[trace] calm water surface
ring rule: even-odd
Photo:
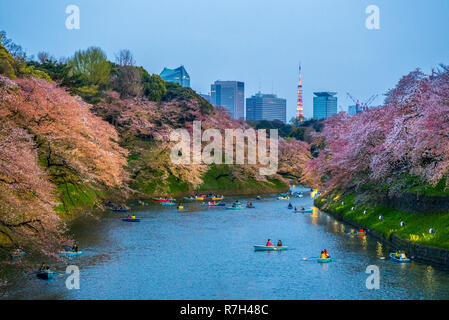
[[[18,299],[449,299],[449,272],[419,263],[400,264],[379,258],[387,256],[390,250],[373,238],[354,236],[354,229],[315,209],[313,214],[299,214],[287,209],[288,201],[276,200],[276,195],[266,195],[259,202],[253,197],[226,197],[226,203],[238,199],[242,202],[252,201],[257,209],[226,210],[222,207],[203,207],[198,202],[185,204],[185,209],[180,213],[173,207],[163,207],[158,203],[132,207],[134,213],[143,220],[139,223],[125,223],[120,219],[124,214],[108,212],[99,219],[84,219],[73,225],[72,231],[85,255],[57,265],[59,270],[65,270],[66,263],[80,266],[80,290],[68,290],[65,286],[66,276],[60,276],[50,281],[44,281],[13,270],[1,270],[8,281],[3,298]],[[274,242],[280,239],[290,248],[287,252],[254,252],[253,245],[264,245],[268,237]],[[367,290],[365,283],[368,276],[365,272],[368,265],[377,265],[380,270],[380,290]],[[316,257],[324,247],[337,260],[329,264],[318,264],[316,260],[304,261],[304,257]],[[303,198],[295,198],[290,201],[295,205],[312,206],[312,199],[307,195]]]

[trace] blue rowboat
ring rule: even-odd
[[[112,211],[117,212],[127,212],[130,210],[126,208],[115,208],[113,209],[112,210]]]
[[[61,256],[78,256],[82,255],[82,251],[63,251],[58,254]]]
[[[310,209],[306,210],[295,210],[295,212],[300,213],[313,213],[313,209]]]
[[[332,258],[318,258],[317,261],[319,263],[328,263],[332,262]]]
[[[255,246],[254,247],[255,251],[275,251],[288,250],[288,246],[267,246],[257,245]]]
[[[396,258],[394,253],[390,253],[390,260],[395,261],[393,262],[404,263],[409,263],[411,260],[407,258],[405,259],[400,259]]]
[[[246,208],[253,209],[257,208],[254,206],[246,206]]]
[[[229,210],[240,210],[245,209],[241,206],[237,206],[235,207],[227,207],[224,209]]]
[[[172,206],[176,204],[172,202],[161,202],[162,206]]]
[[[140,218],[123,218],[122,221],[127,222],[140,222]]]
[[[36,275],[39,279],[48,280],[52,279],[53,277],[53,272],[51,271],[41,271],[36,274]]]
[[[197,199],[196,198],[184,197],[183,200],[188,201],[196,201]]]

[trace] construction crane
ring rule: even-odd
[[[367,110],[370,108],[370,104],[378,97],[378,94],[372,95],[366,102],[362,102],[362,103],[357,99],[354,98],[351,94],[347,92],[347,96],[355,103],[356,107],[356,113],[358,113],[361,111]]]

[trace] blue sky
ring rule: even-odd
[[[311,117],[313,91],[338,91],[339,104],[345,110],[351,102],[346,96],[346,91],[363,101],[376,93],[381,95],[374,104],[382,103],[382,94],[395,85],[401,76],[418,67],[427,72],[440,63],[449,64],[449,0],[418,1],[414,0],[230,0],[223,1],[209,0],[131,0],[127,1],[111,0],[77,1],[47,0],[21,0],[9,1],[1,0],[0,5],[0,29],[6,31],[9,37],[22,46],[31,54],[44,50],[57,57],[70,56],[76,51],[93,45],[102,47],[111,60],[120,49],[127,48],[133,52],[138,65],[144,66],[149,72],[159,74],[165,66],[171,68],[184,64],[191,77],[191,87],[202,93],[209,92],[211,83],[217,79],[244,81],[246,98],[260,90],[267,93],[273,92],[287,99],[288,119],[295,115],[298,69],[298,62],[302,61],[305,115]],[[80,30],[69,30],[65,28],[66,6],[76,4],[80,9]],[[365,29],[366,9],[370,4],[380,7],[380,30]]]

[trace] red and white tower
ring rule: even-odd
[[[304,120],[303,107],[303,97],[302,99],[303,91],[301,79],[301,64],[299,64],[299,75],[298,92],[297,105],[296,120],[300,122],[303,122]]]

